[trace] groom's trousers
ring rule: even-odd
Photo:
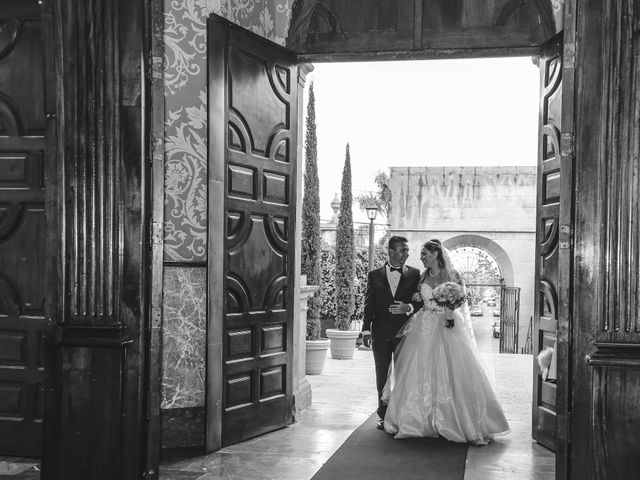
[[[387,407],[381,400],[383,390],[386,383],[389,369],[393,354],[398,344],[400,339],[394,337],[391,339],[372,339],[372,349],[374,358],[376,375],[376,384],[378,396],[378,406],[377,413],[380,418],[384,419]]]

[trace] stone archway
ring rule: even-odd
[[[467,246],[471,246],[480,248],[488,252],[497,262],[506,285],[513,286],[515,282],[514,269],[511,260],[505,250],[496,242],[488,238],[479,235],[467,234],[463,234],[448,239],[443,242],[443,246],[450,250]]]

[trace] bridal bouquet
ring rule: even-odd
[[[433,300],[438,306],[447,308],[453,311],[463,305],[467,298],[463,289],[460,285],[454,282],[446,282],[439,285],[432,291]]]

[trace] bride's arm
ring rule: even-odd
[[[465,295],[467,294],[466,285],[461,275],[457,270],[452,270],[452,276],[451,281],[455,282],[461,286]],[[453,310],[446,308],[445,311],[446,328],[454,328],[454,317]]]

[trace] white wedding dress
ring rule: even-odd
[[[460,309],[454,311],[455,324],[453,328],[446,328],[444,310],[433,304],[431,287],[424,282],[419,289],[426,306],[414,314],[399,334],[404,336],[394,367],[383,393],[383,399],[388,405],[384,421],[384,429],[397,438],[414,437],[443,437],[454,442],[486,444],[492,437],[509,433],[509,426],[486,372],[474,338],[469,316]]]

